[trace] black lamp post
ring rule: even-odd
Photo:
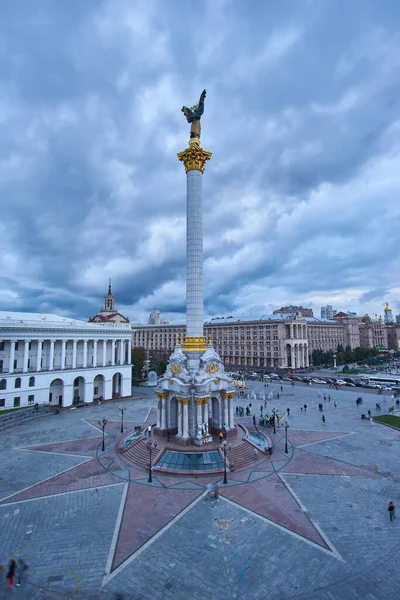
[[[288,454],[288,432],[289,424],[287,420],[285,422],[285,453]]]
[[[121,406],[120,405],[119,410],[121,413],[121,428],[120,430],[122,434],[124,430],[123,428],[124,414],[124,413],[126,409],[126,406]]]
[[[227,460],[226,462],[227,443],[225,439],[222,443],[222,447],[224,459],[224,475],[223,484],[227,484],[228,483],[227,476]],[[232,449],[231,448],[231,444],[229,444],[228,450]]]
[[[157,447],[157,442],[148,441],[147,443],[147,447],[149,451],[149,475],[148,482],[151,483],[152,483],[152,451],[153,447],[155,450]]]
[[[107,424],[107,420],[104,418],[100,421],[98,421],[99,425],[102,429],[102,451],[105,451],[105,428]]]
[[[273,433],[276,434],[276,410],[274,406],[272,410],[273,414],[273,424],[274,430],[273,428]]]

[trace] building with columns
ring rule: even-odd
[[[131,396],[131,328],[129,324],[93,324],[49,314],[6,312],[0,311],[0,410],[3,409],[48,403],[53,406],[71,406],[76,399],[89,403],[98,398],[109,399]]]

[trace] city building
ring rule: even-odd
[[[321,319],[327,320],[328,319],[332,319],[337,311],[337,310],[332,307],[332,305],[328,305],[326,306],[322,306],[320,310],[321,310],[320,315],[321,313]]]
[[[313,310],[310,308],[305,308],[301,306],[295,306],[291,305],[289,306],[281,307],[281,308],[273,311],[273,314],[279,314],[292,315],[294,316],[298,314],[304,317],[313,317]]]
[[[161,316],[160,311],[155,309],[150,314],[149,318],[148,323],[153,325],[164,324],[168,324],[168,321],[164,319],[161,319]]]
[[[376,320],[372,320],[368,315],[363,318],[363,322],[361,323],[359,328],[360,342],[360,347],[367,348],[388,349],[388,330],[383,321],[381,316]]]
[[[101,308],[99,313],[87,320],[92,323],[122,323],[129,324],[129,319],[118,312],[115,308],[115,299],[112,294],[111,287],[111,278],[109,281],[108,293],[104,296],[104,307]]]
[[[360,332],[359,330],[362,323],[362,317],[358,317],[353,313],[349,313],[339,312],[334,315],[334,319],[344,325],[344,347],[348,347],[352,350],[360,346]]]
[[[203,324],[206,338],[210,340],[225,364],[256,367],[297,368],[309,366],[312,350],[317,349],[336,351],[339,344],[344,345],[345,340],[344,325],[334,320],[323,321],[314,317],[298,317],[277,314],[273,315],[265,315],[258,319],[250,318],[237,319],[232,317],[215,318]],[[153,356],[161,356],[172,351],[175,346],[185,335],[185,325],[171,324],[157,326],[151,325],[133,326],[133,347],[144,347]]]
[[[4,409],[48,403],[52,406],[70,406],[76,401],[91,402],[98,398],[108,399],[131,396],[131,328],[129,324],[117,323],[94,324],[50,314],[7,312],[0,311],[0,409]]]

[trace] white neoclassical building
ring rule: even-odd
[[[112,323],[94,324],[50,314],[8,312],[0,311],[0,410],[15,407],[48,403],[53,406],[70,406],[76,401],[90,402],[101,397],[107,399],[131,396],[131,328],[129,324]]]

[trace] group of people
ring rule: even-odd
[[[14,588],[14,585],[20,586],[23,581],[25,575],[29,568],[25,561],[21,557],[16,561],[13,557],[9,562],[6,574],[6,578],[10,588]],[[4,571],[4,567],[0,564],[0,572]]]
[[[245,407],[241,406],[236,406],[236,415],[240,416],[244,416],[244,412],[246,411],[246,416],[249,416],[251,413],[251,404],[249,404],[249,405]]]

